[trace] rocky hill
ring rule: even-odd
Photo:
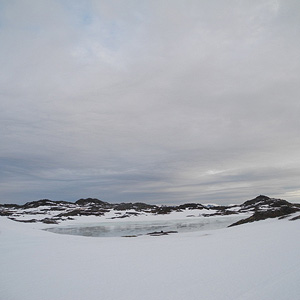
[[[5,216],[13,220],[21,222],[41,222],[49,224],[55,224],[81,216],[104,216],[112,219],[121,218],[127,218],[139,215],[158,215],[169,214],[173,212],[180,212],[188,210],[198,213],[199,216],[208,217],[219,215],[246,214],[248,213],[248,217],[229,226],[233,226],[256,221],[263,220],[268,218],[287,217],[292,214],[300,212],[300,205],[296,204],[280,199],[271,198],[261,195],[253,199],[247,201],[240,205],[220,206],[208,205],[204,205],[197,203],[188,203],[176,206],[164,206],[152,205],[140,202],[134,203],[109,203],[98,199],[92,198],[80,199],[74,203],[63,201],[54,201],[46,199],[30,202],[23,205],[9,204],[4,204],[0,205],[0,216]],[[295,215],[292,219],[299,219],[300,215]]]

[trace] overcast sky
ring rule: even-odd
[[[228,204],[242,202],[261,194],[285,199],[294,202],[300,202],[300,4],[297,0],[183,0],[106,0],[34,0],[0,0],[0,203],[23,203],[44,198],[71,201],[84,197],[94,197],[110,202],[143,202],[159,204],[173,204],[191,202]]]

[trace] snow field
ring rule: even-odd
[[[1,216],[0,224],[0,300],[7,300],[126,300],[161,300],[180,300],[184,299],[223,300],[275,300],[298,299],[300,294],[300,265],[299,254],[300,240],[299,236],[300,222],[274,219],[223,229],[156,237],[144,236],[136,238],[100,238],[60,235],[32,228],[37,224],[16,223]]]

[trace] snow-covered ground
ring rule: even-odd
[[[165,236],[142,236],[135,238],[114,237],[106,238],[61,235],[41,230],[50,225],[35,223],[19,223],[0,216],[0,300],[7,300],[142,300],[170,299],[237,300],[274,300],[299,299],[300,291],[300,234],[300,220],[295,221],[271,219],[229,228],[176,234]],[[84,222],[90,217],[79,217],[74,222]]]

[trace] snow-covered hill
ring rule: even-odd
[[[249,222],[271,218],[288,216],[293,213],[300,212],[300,205],[290,203],[284,200],[271,198],[261,195],[253,199],[247,201],[240,205],[223,206],[211,205],[204,205],[197,203],[189,203],[176,206],[163,206],[151,205],[143,203],[123,203],[113,204],[96,199],[90,198],[78,200],[74,203],[62,201],[52,201],[46,199],[27,203],[23,205],[5,204],[0,206],[0,216],[5,216],[14,221],[33,223],[38,222],[49,224],[56,224],[77,219],[83,216],[98,217],[97,221],[113,219],[139,219],[139,217],[146,217],[152,220],[155,215],[157,220],[161,216],[166,216],[171,215],[176,218],[198,216],[204,217],[234,215],[238,215],[245,216],[245,219],[239,221],[231,225],[237,225]]]

